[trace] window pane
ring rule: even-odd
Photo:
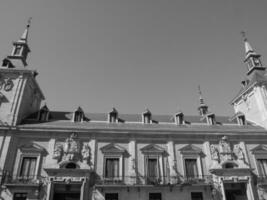
[[[161,193],[149,193],[149,200],[161,200]]]
[[[37,159],[33,157],[24,157],[22,161],[21,169],[20,172],[20,176],[27,178],[34,178],[36,165],[36,161]]]
[[[187,159],[185,160],[186,176],[189,177],[198,177],[197,161],[196,159]]]
[[[106,193],[105,196],[105,200],[118,200],[118,193]]]
[[[14,196],[13,200],[26,200],[27,198],[27,193],[15,193]]]
[[[202,192],[192,192],[191,195],[191,200],[203,200],[203,197]]]
[[[107,158],[106,160],[105,173],[105,177],[110,178],[119,177],[119,158]]]
[[[263,176],[267,176],[267,159],[257,159],[258,164],[259,168],[259,175]]]

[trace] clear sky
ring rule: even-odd
[[[46,97],[46,102],[51,110],[59,110],[72,111],[80,105],[85,112],[109,112],[113,106],[121,113],[141,113],[146,107],[156,114],[173,114],[177,109],[181,109],[185,114],[197,114],[198,98],[197,86],[201,85],[203,96],[211,111],[218,115],[232,115],[233,111],[229,103],[239,90],[241,80],[245,77],[246,67],[243,63],[244,55],[244,47],[240,33],[242,30],[246,31],[249,41],[254,49],[263,56],[263,63],[267,63],[267,0],[125,0],[0,0],[0,55],[2,59],[11,52],[12,41],[18,40],[24,29],[28,18],[33,17],[29,38],[29,44],[32,51],[28,58],[29,69],[36,69],[39,73],[37,79]]]

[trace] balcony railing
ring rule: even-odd
[[[211,184],[212,182],[212,176],[210,175],[201,175],[203,176],[188,177],[168,176],[155,177],[139,176],[133,176],[113,177],[99,177],[99,178],[96,183],[98,185],[163,185],[190,184]]]
[[[257,179],[257,183],[261,185],[267,185],[267,176],[258,176]]]
[[[26,185],[38,185],[42,183],[44,179],[44,177],[40,176],[33,175],[29,176],[10,175],[5,175],[7,176],[3,177],[3,184],[8,185],[8,184],[21,185],[19,184]]]

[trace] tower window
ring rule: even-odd
[[[246,120],[244,115],[241,115],[237,117],[238,124],[241,125],[246,125]]]
[[[215,123],[215,115],[213,114],[211,114],[207,116],[207,124],[210,125],[214,125]]]
[[[21,53],[22,46],[21,45],[17,45],[19,46],[16,46],[14,51],[14,55],[20,55]]]

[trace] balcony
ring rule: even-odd
[[[27,176],[9,175],[7,174],[3,179],[2,181],[3,185],[8,186],[39,186],[43,183],[44,179],[44,177],[40,176]]]
[[[258,185],[266,186],[267,184],[267,176],[257,176],[257,181]]]
[[[112,177],[108,177],[110,178],[103,177],[99,177],[97,181],[96,180],[96,185],[103,186],[121,186],[126,185],[124,186],[135,185],[139,185],[137,186],[144,185],[150,185],[154,186],[161,185],[208,185],[212,183],[212,176],[210,175],[201,175],[203,176],[192,177],[188,177],[168,176],[155,177],[137,176]]]

